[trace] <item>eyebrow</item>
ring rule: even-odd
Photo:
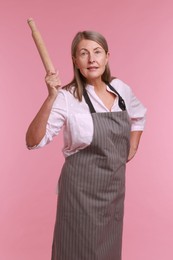
[[[85,48],[81,48],[79,51],[86,50],[84,51],[89,51]],[[101,49],[103,48],[101,47],[97,46],[99,47],[94,48],[94,50]]]

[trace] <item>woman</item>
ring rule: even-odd
[[[125,188],[125,174],[126,162],[131,160],[136,153],[144,126],[146,109],[133,94],[129,86],[118,79],[111,77],[109,66],[109,53],[107,43],[104,37],[98,33],[90,31],[78,32],[73,41],[71,49],[74,73],[74,78],[67,86],[60,88],[60,81],[58,73],[49,72],[45,79],[48,89],[48,96],[41,108],[29,127],[26,136],[27,146],[32,149],[42,147],[52,140],[53,136],[57,135],[62,127],[64,132],[64,145],[63,152],[66,159],[60,175],[57,213],[52,252],[52,260],[121,260],[123,216]]]

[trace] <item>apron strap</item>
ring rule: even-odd
[[[96,113],[96,112],[93,106],[89,97],[85,88],[83,88],[83,95],[87,104],[88,104],[89,108],[91,113]]]
[[[107,83],[109,87],[112,91],[118,95],[119,101],[118,99],[118,104],[122,111],[125,111],[126,109],[125,101],[124,100],[116,90],[108,83]]]
[[[126,110],[126,106],[124,101],[123,99],[117,91],[108,83],[106,83],[112,91],[116,94],[117,94],[118,98],[118,104],[121,110],[124,111]],[[83,88],[83,95],[87,104],[88,104],[89,108],[91,113],[96,113],[96,112],[93,106],[89,97],[85,88]]]

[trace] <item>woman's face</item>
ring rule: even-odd
[[[86,78],[88,83],[92,84],[95,80],[100,80],[103,73],[104,73],[106,64],[108,63],[109,53],[106,53],[102,46],[97,43],[97,42],[90,40],[82,39],[77,46],[76,57],[73,57],[73,60],[76,66],[80,71],[82,75]]]

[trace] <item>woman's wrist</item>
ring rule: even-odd
[[[52,94],[54,93],[49,93],[46,99],[46,101],[50,103],[51,104],[53,104],[57,97],[57,93]]]

